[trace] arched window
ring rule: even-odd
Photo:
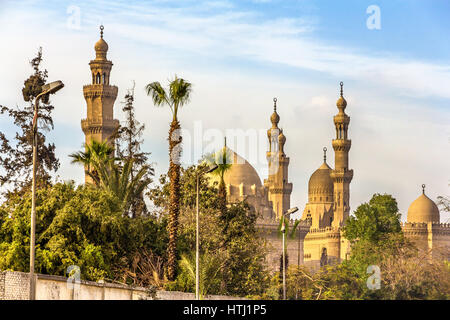
[[[328,261],[327,253],[327,249],[323,247],[320,260],[320,266],[322,267],[326,265],[327,265]]]
[[[95,84],[95,75],[93,72],[92,77],[92,84]]]
[[[105,84],[106,84],[106,73],[103,73],[103,77],[102,81],[103,79],[102,83]]]
[[[98,74],[97,72],[96,80],[96,84],[100,84],[101,77],[99,72]]]

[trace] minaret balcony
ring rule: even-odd
[[[99,97],[110,97],[115,99],[117,96],[118,91],[118,87],[104,84],[89,84],[91,85],[87,85],[83,86],[83,92],[85,99]]]
[[[350,120],[350,118],[347,114],[343,113],[336,114],[333,118],[335,124],[349,124]]]
[[[333,149],[336,151],[349,151],[351,146],[351,140],[347,139],[333,139],[332,142]]]

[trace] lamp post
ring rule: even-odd
[[[207,166],[204,170],[197,171],[196,180],[196,283],[195,296],[196,300],[199,300],[199,287],[200,283],[199,276],[199,180],[200,176],[206,173],[210,173],[218,168],[218,165],[215,164]]]
[[[65,86],[61,81],[56,81],[45,85],[42,88],[42,92],[35,98],[34,109],[34,114],[32,126],[33,134],[32,146],[33,148],[33,155],[32,186],[32,199],[31,220],[30,243],[30,258],[29,299],[31,300],[35,300],[35,283],[34,278],[35,256],[35,233],[36,199],[36,184],[37,150],[37,131],[38,109],[39,99],[40,101],[41,97],[47,94],[53,94]]]
[[[294,213],[299,210],[298,209],[297,207],[293,207],[287,211],[282,215],[282,224],[281,231],[283,235],[282,242],[282,248],[283,246],[282,254],[283,276],[282,274],[283,280],[283,300],[286,300],[286,276],[285,257],[286,253],[285,252],[285,225],[284,217]]]

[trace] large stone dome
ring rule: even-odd
[[[434,222],[439,223],[440,221],[440,217],[439,210],[436,204],[429,198],[424,193],[419,196],[416,200],[412,202],[408,210],[407,217],[407,222],[422,223]]]
[[[308,188],[309,202],[321,202],[319,203],[328,202],[333,202],[333,182],[330,176],[332,170],[325,161],[311,176],[309,180]]]
[[[239,186],[242,182],[245,188],[249,188],[254,185],[258,188],[262,186],[260,178],[258,174],[254,168],[249,162],[229,148],[227,146],[227,154],[231,161],[232,165],[230,169],[226,172],[224,178],[225,184],[229,184],[232,186]],[[212,176],[212,181],[217,181],[218,177]]]
[[[233,151],[227,147],[227,152],[229,152],[232,163],[231,169],[225,174],[224,179],[226,184],[230,184],[236,186],[242,183],[246,186],[256,185],[257,188],[262,186],[260,178],[258,174],[254,168],[249,162]]]

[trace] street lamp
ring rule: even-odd
[[[211,164],[202,170],[198,170],[197,172],[196,179],[196,283],[195,296],[196,300],[199,300],[199,286],[200,282],[199,277],[199,177],[204,174],[209,173],[217,169],[219,165],[215,164]]]
[[[36,195],[36,177],[37,155],[37,131],[38,109],[39,101],[43,95],[56,93],[59,90],[65,86],[61,81],[55,81],[42,86],[42,92],[35,98],[34,107],[34,114],[32,126],[33,134],[33,139],[32,143],[33,151],[33,160],[32,183],[32,198],[31,221],[30,244],[30,267],[29,300],[35,300],[35,285],[34,276],[35,254],[35,227],[36,205],[35,201]]]
[[[294,213],[298,211],[298,207],[294,207],[286,211],[282,216],[282,224],[281,231],[283,235],[282,242],[283,251],[282,251],[283,277],[283,300],[286,300],[286,282],[285,253],[285,224],[284,217]]]

